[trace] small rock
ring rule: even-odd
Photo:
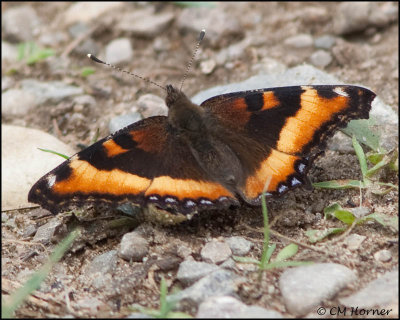
[[[177,27],[183,31],[188,30],[196,34],[205,27],[206,27],[207,36],[206,38],[213,47],[225,47],[232,39],[241,37],[243,34],[243,29],[240,25],[237,19],[231,19],[228,13],[223,10],[219,7],[215,8],[195,7],[187,7],[182,10],[177,20]],[[207,25],[211,27],[207,29]]]
[[[200,64],[200,68],[202,73],[205,74],[211,74],[214,70],[216,66],[216,64],[215,60],[211,59],[203,61]]]
[[[76,307],[80,309],[84,309],[89,310],[90,314],[96,314],[99,310],[104,304],[101,300],[97,298],[87,296],[80,299],[75,302]]]
[[[367,207],[354,207],[356,208],[352,208],[351,211],[356,218],[361,218],[367,215],[371,212],[371,209]]]
[[[165,257],[156,261],[156,265],[160,268],[160,270],[164,271],[164,272],[176,269],[179,265],[181,261],[181,259],[173,255],[168,255]]]
[[[176,254],[183,259],[185,259],[189,257],[192,253],[192,249],[184,244],[181,244],[177,249]]]
[[[221,268],[231,270],[236,270],[236,262],[231,258],[228,259],[221,264],[220,265]]]
[[[1,58],[3,63],[6,62],[13,62],[17,61],[18,57],[18,49],[13,45],[7,42],[3,41],[1,43],[1,50],[2,54]],[[8,65],[6,64],[2,66],[5,67]]]
[[[382,308],[391,304],[394,304],[398,306],[398,299],[399,301],[398,293],[399,289],[398,278],[399,280],[398,271],[398,266],[396,271],[388,272],[382,276],[377,279],[372,281],[364,288],[352,295],[344,298],[339,299],[340,303],[346,306],[356,306],[359,308],[365,308],[382,307]]]
[[[120,38],[112,41],[106,46],[105,54],[107,62],[114,65],[129,62],[133,59],[133,50],[131,44],[130,39],[126,38]]]
[[[248,306],[245,310],[244,312],[240,312],[234,317],[241,318],[253,319],[257,318],[270,319],[274,319],[283,318],[283,316],[278,312],[273,310],[269,310],[258,306]]]
[[[213,264],[203,262],[191,261],[193,260],[188,260],[182,262],[179,267],[177,275],[177,279],[185,285],[189,285],[200,279],[205,276],[215,271],[220,269],[219,267]]]
[[[217,270],[206,276],[196,282],[191,286],[175,294],[168,296],[167,299],[168,302],[175,303],[179,302],[178,308],[180,308],[184,302],[196,306],[207,299],[211,297],[216,296],[226,295],[230,296],[234,295],[237,287],[235,281],[237,278],[234,273],[224,270]]]
[[[118,253],[121,258],[128,261],[132,261],[141,262],[147,254],[149,249],[148,246],[148,241],[141,236],[138,232],[133,231],[124,235],[122,239],[120,244],[120,248]]]
[[[36,97],[36,103],[40,104],[48,102],[55,103],[60,102],[61,100],[83,94],[84,92],[82,88],[66,84],[64,82],[58,81],[45,82],[34,79],[26,79],[21,81],[22,90],[26,91],[32,94]]]
[[[367,237],[357,234],[350,234],[350,235],[346,237],[345,242],[349,250],[354,251],[358,250],[360,247],[362,243],[366,238]]]
[[[329,65],[332,61],[332,57],[330,53],[323,50],[319,50],[315,52],[310,56],[310,62],[315,66],[323,68]]]
[[[390,251],[385,249],[378,251],[374,254],[375,261],[376,260],[380,262],[388,262],[392,259],[392,255]]]
[[[99,3],[89,2],[79,2],[75,3],[72,3],[68,10],[64,12],[64,17],[60,20],[66,25],[70,25],[78,22],[87,23],[93,21],[98,21],[101,15],[106,14],[110,14],[110,11],[119,8],[125,4],[122,2],[103,2]]]
[[[224,242],[213,240],[212,240],[205,245],[201,251],[201,256],[204,261],[211,263],[218,264],[223,262],[229,258],[232,254],[232,252],[228,244]]]
[[[51,242],[54,235],[58,230],[62,224],[62,222],[59,218],[55,217],[54,217],[47,223],[39,227],[33,239],[33,241],[40,242],[46,244],[50,243]]]
[[[10,7],[2,13],[3,22],[2,20],[2,30],[4,30],[5,37],[15,41],[30,41],[34,40],[34,36],[41,22],[35,11],[31,6],[27,5],[20,6]]]
[[[24,231],[23,236],[25,238],[33,236],[37,231],[38,229],[36,225],[31,224],[27,226]]]
[[[281,276],[279,280],[279,285],[285,305],[289,312],[297,316],[305,315],[314,307],[319,305],[324,300],[333,297],[337,292],[350,283],[356,280],[356,274],[350,269],[342,265],[331,263],[320,263],[314,265],[298,267],[286,270]]]
[[[145,8],[126,13],[120,20],[116,28],[124,32],[130,32],[134,35],[145,37],[152,38],[159,34],[167,28],[174,18],[174,14],[172,12],[156,13],[154,11],[154,6]]]
[[[142,115],[144,119],[145,118],[152,116],[160,115],[167,116],[168,114],[168,109],[163,99],[155,95],[151,94],[145,94],[138,99],[137,103],[139,110],[139,111]]]
[[[142,119],[141,115],[138,113],[128,113],[123,115],[117,116],[111,119],[109,123],[109,131],[111,134],[114,133],[119,130]]]
[[[237,314],[242,313],[247,309],[246,305],[237,299],[230,296],[219,296],[215,297],[212,297],[203,302],[199,306],[198,311],[195,318],[212,318],[216,319],[221,318],[237,318]]]
[[[284,44],[295,48],[303,48],[312,46],[313,42],[313,39],[311,35],[307,34],[299,34],[288,38],[284,40]]]
[[[68,36],[65,32],[55,31],[57,32],[52,32],[44,33],[39,37],[39,41],[42,45],[52,47],[59,45],[60,45],[64,42],[70,41],[69,40]]]
[[[323,49],[329,49],[333,47],[336,41],[336,39],[334,36],[330,35],[326,35],[319,37],[314,40],[314,45],[316,48]]]
[[[242,237],[236,236],[235,236],[225,239],[225,240],[228,244],[231,250],[234,255],[243,256],[247,254],[250,250],[253,245],[253,243],[247,240]]]
[[[28,197],[28,193],[33,184],[42,176],[64,161],[60,156],[40,151],[37,147],[47,149],[56,150],[62,154],[71,155],[75,153],[73,149],[49,134],[33,129],[2,124],[2,129],[2,192],[2,209],[18,208],[29,206]],[[25,160],[29,157],[29,161]]]
[[[118,258],[117,255],[117,250],[112,250],[110,251],[102,254],[95,257],[88,267],[87,266],[86,273],[88,275],[93,275],[96,273],[104,274],[107,273],[111,273],[115,270],[117,263]]]
[[[24,90],[18,89],[10,89],[3,93],[2,94],[2,116],[8,116],[13,117],[26,115],[31,110],[35,108],[39,104],[34,94]]]

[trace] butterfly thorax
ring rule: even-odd
[[[240,161],[231,148],[220,139],[226,132],[217,129],[220,127],[215,123],[215,118],[204,108],[191,102],[189,98],[181,91],[168,84],[167,91],[166,103],[169,109],[168,118],[168,124],[177,132],[180,139],[183,143],[187,144],[196,160],[203,169],[215,179],[222,184],[232,190],[233,190],[238,182],[242,180],[242,173]]]

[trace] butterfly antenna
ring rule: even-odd
[[[86,55],[93,61],[98,63],[106,65],[121,72],[128,74],[145,81],[149,83],[159,87],[166,91],[166,87],[164,87],[149,79],[130,72],[122,69],[118,67],[111,64],[105,62],[99,59],[93,55],[91,54]]]
[[[180,86],[180,90],[181,90],[184,82],[190,70],[195,57],[201,43],[205,35],[205,29],[202,29],[199,35],[198,41],[195,48],[191,58],[188,64]]]

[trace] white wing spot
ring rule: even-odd
[[[56,176],[54,175],[50,175],[47,179],[48,187],[51,188],[52,188],[55,183],[56,179]]]

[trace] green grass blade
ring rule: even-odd
[[[319,230],[307,230],[306,233],[305,233],[311,243],[315,243],[320,241],[333,234],[341,233],[345,231],[347,229],[345,228],[327,228],[329,229]]]
[[[345,180],[336,180],[326,181],[314,183],[312,185],[317,188],[336,189],[340,189],[357,188],[357,189],[361,188],[365,188],[365,184],[361,181],[357,180],[343,179]]]
[[[342,208],[339,204],[335,203],[324,209],[324,216],[325,218],[334,217],[338,219],[346,224],[350,225],[354,222],[355,218],[355,217],[352,212],[349,211]]]
[[[346,128],[342,129],[344,133],[351,137],[356,135],[357,140],[361,142],[365,145],[371,148],[372,150],[377,151],[381,149],[379,143],[380,139],[380,135],[372,129],[374,125],[374,121],[371,119],[365,120],[367,119],[361,119],[355,120],[350,121]]]
[[[286,246],[279,252],[274,260],[274,262],[279,262],[287,260],[295,255],[298,251],[298,245],[292,243]]]
[[[15,291],[10,297],[8,303],[2,305],[2,318],[8,318],[12,317],[15,311],[28,296],[34,291],[40,287],[40,285],[45,279],[55,263],[59,261],[79,234],[80,234],[80,230],[74,230],[64,239],[58,244],[54,251],[49,258],[49,261],[44,264],[39,270],[35,272],[29,280],[20,288]]]
[[[355,135],[353,135],[352,139],[353,147],[355,151],[359,161],[361,170],[364,179],[366,176],[368,168],[367,167],[367,163],[366,159],[365,154],[361,146],[358,142]]]
[[[56,152],[55,151],[46,149],[38,148],[40,150],[44,152],[47,152],[57,155],[66,159],[69,159],[69,157],[63,154]]]

